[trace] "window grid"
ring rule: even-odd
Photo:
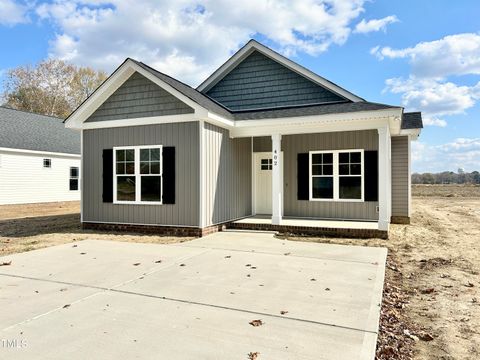
[[[51,168],[51,159],[47,158],[44,158],[43,161],[43,167],[46,168]]]
[[[261,159],[261,170],[272,170],[273,166],[273,162],[271,158],[267,158],[269,159]]]
[[[70,167],[70,171],[69,188],[70,191],[77,191],[79,187],[78,185],[79,179],[79,168],[77,167]]]

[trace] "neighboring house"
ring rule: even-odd
[[[0,205],[30,203],[80,200],[80,132],[70,129],[66,129],[61,119],[0,107]]]
[[[242,218],[263,214],[250,223],[235,222],[229,226],[268,229],[326,230],[336,227],[361,236],[386,236],[391,221],[408,222],[411,212],[410,189],[410,142],[418,137],[422,126],[421,113],[404,113],[402,107],[369,102],[306,69],[252,39],[199,86],[195,89],[140,62],[128,58],[66,121],[66,127],[81,130],[83,142],[83,164],[82,221],[85,227],[137,229],[202,235]]]

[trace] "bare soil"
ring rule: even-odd
[[[18,205],[6,205],[0,206],[0,256],[47,247],[55,245],[88,239],[94,239],[165,244],[182,242],[193,239],[185,237],[174,237],[125,233],[104,232],[91,230],[82,230],[80,224],[80,207],[79,202],[64,202],[60,203],[49,203]]]
[[[480,198],[480,185],[466,185],[454,184],[436,185],[420,184],[416,184],[412,186],[412,196],[417,197],[453,197]]]
[[[292,240],[309,241],[370,246],[383,246],[389,248],[379,337],[377,345],[377,359],[480,359],[480,197],[472,197],[478,192],[478,187],[457,188],[449,186],[445,189],[437,186],[423,190],[423,197],[413,197],[412,225],[392,225],[389,240],[372,239],[368,240],[292,237],[286,236]],[[449,196],[453,191],[455,196]],[[469,193],[470,197],[462,195]],[[437,195],[444,194],[444,198]]]

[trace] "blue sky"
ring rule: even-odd
[[[404,1],[328,0],[278,1],[274,3],[260,0],[244,0],[233,7],[229,0],[111,0],[20,1],[0,0],[0,42],[3,46],[0,61],[0,75],[14,66],[35,63],[51,56],[110,72],[127,57],[133,57],[195,86],[249,39],[253,37],[321,75],[368,100],[405,106],[406,110],[422,110],[426,124],[419,140],[413,144],[413,167],[416,172],[455,170],[460,167],[468,171],[480,170],[480,39],[480,2],[476,0],[450,1],[442,0]]]

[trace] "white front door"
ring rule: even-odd
[[[255,213],[260,214],[271,215],[272,211],[272,152],[266,152],[264,153],[255,153]]]

